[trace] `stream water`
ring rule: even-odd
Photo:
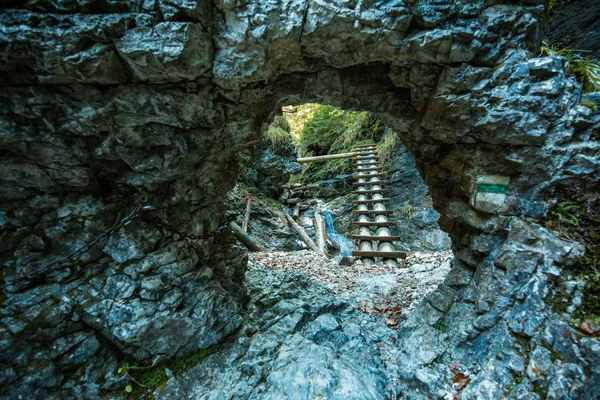
[[[340,250],[337,256],[340,258],[343,257],[352,255],[353,243],[345,236],[338,233],[335,228],[335,220],[333,214],[328,210],[323,210],[323,215],[325,220],[327,236],[332,240],[338,245]]]

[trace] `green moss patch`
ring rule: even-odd
[[[574,265],[571,270],[573,275],[586,283],[583,295],[582,303],[573,314],[574,317],[583,321],[600,322],[600,197],[593,195],[585,195],[579,196],[572,192],[563,194],[563,199],[569,200],[560,202],[551,210],[545,222],[546,227],[552,229],[558,233],[560,237],[566,240],[579,242],[583,244],[586,250],[583,259]]]
[[[166,386],[168,379],[167,370],[170,370],[174,376],[180,375],[185,371],[197,366],[205,359],[219,350],[219,344],[206,349],[201,349],[181,357],[170,360],[148,369],[137,371],[131,371],[129,362],[127,361],[120,366],[117,372],[119,374],[128,374],[130,378],[131,391],[127,391],[127,397],[138,399],[145,393],[152,392],[158,388],[162,391]]]

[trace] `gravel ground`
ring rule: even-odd
[[[453,256],[451,251],[429,252],[411,252],[396,268],[383,264],[375,264],[369,267],[359,264],[348,266],[339,264],[339,260],[327,258],[317,253],[307,250],[295,252],[275,252],[251,253],[250,258],[269,269],[276,270],[281,269],[291,272],[299,272],[322,283],[332,291],[360,310],[385,321],[388,326],[397,328],[425,295],[431,292],[442,282],[449,271]]]

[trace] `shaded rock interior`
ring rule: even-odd
[[[593,324],[586,333],[572,315],[585,298],[584,284],[569,272],[582,257],[584,246],[542,226],[549,208],[567,188],[586,203],[598,188],[599,113],[581,104],[581,85],[568,73],[562,57],[537,57],[545,15],[543,1],[380,1],[358,2],[253,1],[61,2],[13,1],[0,14],[1,127],[0,146],[0,258],[5,285],[0,307],[0,395],[7,398],[124,397],[132,375],[120,369],[125,363],[146,369],[202,349],[224,346],[200,365],[172,378],[154,395],[175,398],[311,398],[442,398],[460,394],[461,398],[598,398],[600,351]],[[396,333],[340,303],[323,288],[302,277],[255,268],[246,274],[247,254],[226,229],[225,201],[239,174],[238,153],[260,141],[261,129],[284,106],[313,102],[372,112],[399,136],[428,188],[442,229],[451,237],[455,260],[443,284],[425,298]],[[34,278],[27,275],[91,242],[127,215],[139,202],[152,207],[80,256]],[[456,377],[467,384],[457,389]]]

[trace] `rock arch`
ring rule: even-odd
[[[552,278],[582,253],[579,246],[561,241],[536,224],[545,213],[545,194],[550,187],[580,180],[596,183],[598,141],[590,140],[593,123],[589,110],[579,105],[580,88],[566,73],[563,59],[531,58],[541,39],[543,2],[460,1],[456,2],[394,1],[290,1],[282,2],[194,2],[160,1],[151,9],[142,2],[103,3],[96,8],[43,1],[20,4],[2,13],[2,71],[8,83],[1,94],[3,119],[1,213],[3,273],[7,280],[52,257],[51,253],[70,251],[110,225],[125,205],[144,200],[159,209],[162,217],[187,232],[199,235],[217,232],[223,198],[236,179],[235,153],[256,139],[259,125],[283,102],[314,100],[376,112],[400,132],[402,141],[412,153],[442,217],[439,223],[452,237],[457,257],[447,281],[413,315],[399,335],[402,388],[438,395],[452,386],[447,364],[457,361],[468,367],[474,381],[463,392],[474,397],[488,388],[498,389],[513,376],[528,376],[513,393],[532,391],[532,381],[541,380],[543,388],[560,383],[591,394],[593,383],[590,364],[599,351],[577,336],[543,301],[552,289]],[[205,241],[180,243],[173,233],[140,220],[122,230],[112,243],[81,261],[85,273],[52,274],[48,284],[12,288],[2,306],[9,319],[2,331],[3,344],[17,343],[5,359],[8,385],[35,373],[15,362],[19,353],[36,360],[28,347],[40,322],[26,315],[42,311],[44,323],[60,327],[46,330],[50,342],[72,340],[56,357],[66,357],[85,342],[90,355],[106,357],[99,343],[105,340],[136,359],[147,360],[159,354],[171,357],[193,348],[209,346],[237,328],[242,318],[244,255],[218,235]],[[566,363],[553,363],[541,377],[528,370],[543,362],[548,347],[561,354]],[[182,324],[182,346],[172,346],[159,339],[171,323]],[[50,311],[65,295],[75,304],[52,322]],[[39,375],[30,385],[44,391]],[[195,320],[193,309],[212,317]],[[51,356],[42,345],[37,359]],[[156,291],[158,278],[169,289]],[[59,365],[52,379],[62,376]]]

